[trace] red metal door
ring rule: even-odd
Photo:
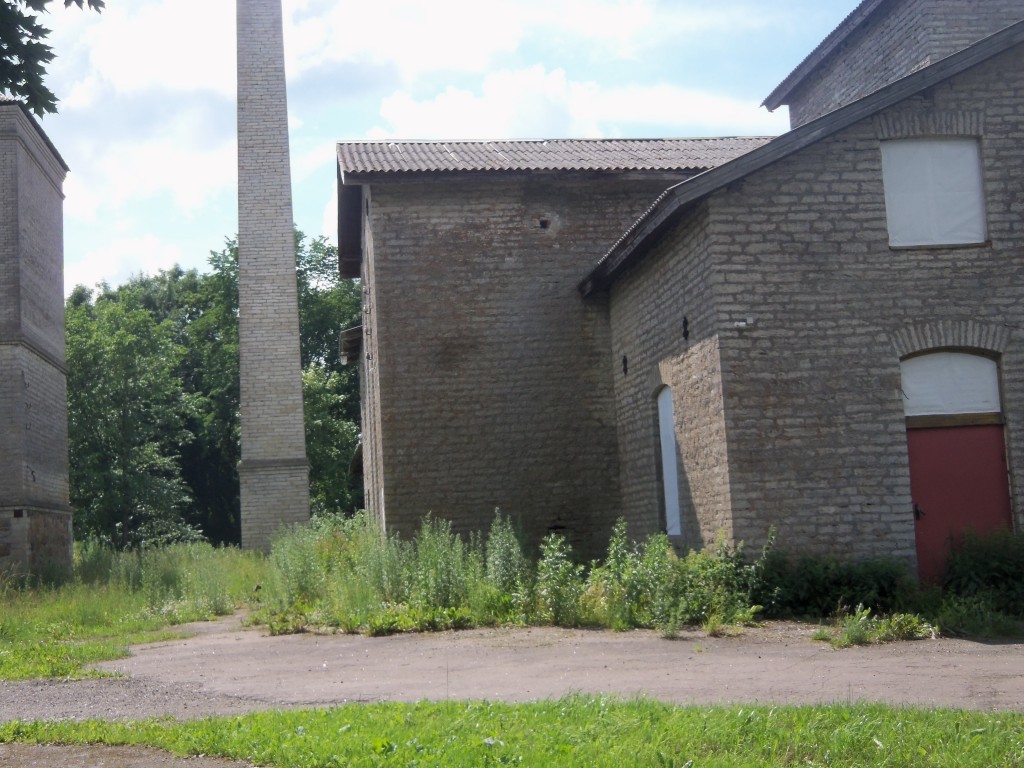
[[[919,576],[922,582],[934,583],[942,579],[951,544],[960,540],[968,530],[980,535],[1001,529],[1009,529],[1012,524],[1003,427],[999,425],[966,426],[908,429],[908,440],[912,496],[915,504],[916,542]]]

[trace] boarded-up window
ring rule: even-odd
[[[989,358],[966,353],[952,352],[939,352],[906,359],[901,364],[902,387],[904,398],[905,415],[910,416],[942,414],[992,413],[1000,411],[1000,400],[997,362]]]
[[[973,138],[930,138],[883,141],[881,145],[884,192],[890,245],[896,247],[955,245],[984,243],[987,235],[979,142]]]

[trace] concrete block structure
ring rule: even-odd
[[[1024,327],[1024,9],[1020,1],[865,0],[767,101],[792,108],[795,129],[770,141],[620,142],[629,163],[606,152],[595,166],[573,142],[339,144],[342,273],[361,277],[365,297],[361,351],[367,504],[388,527],[410,532],[425,512],[452,518],[459,530],[485,529],[497,505],[517,519],[535,540],[548,531],[564,532],[588,555],[597,554],[615,517],[624,515],[634,536],[665,530],[683,548],[702,548],[719,537],[757,547],[774,528],[780,546],[788,551],[901,558],[927,580],[938,578],[952,539],[1024,525],[1024,343],[1017,329]],[[732,153],[709,157],[712,146]]]
[[[280,0],[237,0],[239,215],[239,290],[241,462],[239,466],[243,547],[266,550],[279,527],[309,519],[308,463],[306,459],[298,320],[294,229],[293,225],[281,9]]]
[[[72,514],[69,502],[63,267],[62,185],[68,169],[35,120],[18,102],[0,100],[0,325],[0,572],[34,572],[70,569],[72,558]]]

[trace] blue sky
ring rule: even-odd
[[[771,115],[759,103],[856,5],[856,0],[529,0],[487,3],[464,0],[372,0],[283,0],[295,219],[306,235],[335,238],[335,141],[351,139],[404,139],[593,138],[779,134],[788,127],[784,108]],[[60,113],[41,122],[71,169],[65,188],[65,289],[105,281],[114,286],[136,273],[151,273],[176,265],[205,269],[208,255],[236,232],[235,74],[234,3],[230,0],[109,0],[103,14],[86,13],[54,1],[46,18],[56,56],[47,82],[61,100]]]

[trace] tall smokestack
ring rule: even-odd
[[[238,210],[241,460],[239,466],[243,547],[266,550],[279,527],[309,519],[308,465],[305,448],[295,257],[281,7],[280,0],[237,0],[237,36]]]

